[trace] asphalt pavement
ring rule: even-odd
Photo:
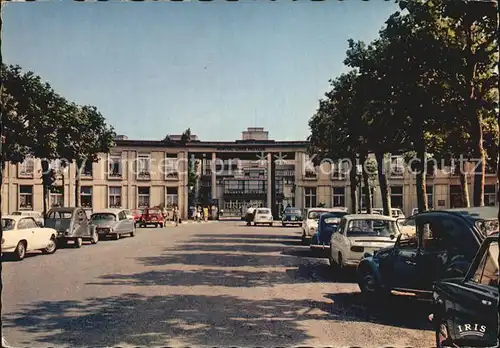
[[[331,273],[326,259],[313,257],[308,248],[300,245],[300,228],[266,227],[248,227],[241,221],[185,224],[175,227],[138,229],[136,237],[125,237],[117,241],[101,241],[96,245],[85,244],[81,249],[68,248],[60,249],[53,255],[32,254],[20,262],[3,262],[3,304],[2,313],[3,335],[12,347],[149,346],[293,346],[432,347],[434,335],[428,322],[429,305],[411,299],[396,297],[385,305],[365,303],[351,271],[338,276]]]

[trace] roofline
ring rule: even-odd
[[[251,140],[221,141],[191,141],[185,144],[174,141],[152,140],[132,140],[128,139],[118,140],[115,140],[115,146],[124,147],[153,147],[176,148],[189,148],[212,147],[225,147],[229,146],[237,148],[262,147],[308,147],[310,143],[307,141],[276,141],[272,140],[256,141]]]

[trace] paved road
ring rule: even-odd
[[[361,346],[365,347],[398,346],[431,347],[433,342],[433,334],[427,322],[428,306],[405,299],[394,299],[389,309],[365,305],[349,273],[341,278],[331,276],[326,260],[310,257],[309,249],[300,245],[299,228],[265,227],[247,227],[239,222],[214,222],[159,229],[140,229],[135,238],[124,238],[117,241],[102,241],[95,245],[86,245],[81,249],[63,249],[52,255],[36,255],[21,262],[3,262],[3,324],[5,337],[12,346],[138,346],[198,346],[202,345],[225,346],[295,346],[300,345],[323,346]]]

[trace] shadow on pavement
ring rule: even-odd
[[[298,233],[296,236],[286,235],[278,235],[256,234],[233,234],[229,235],[213,234],[199,234],[192,237],[196,240],[202,238],[209,238],[210,240],[225,239],[249,239],[247,238],[254,239],[279,240],[288,239],[286,240],[292,239],[294,240],[301,237]]]
[[[299,265],[297,269],[291,269],[286,271],[290,279],[293,279],[297,282],[325,282],[344,283],[357,284],[356,275],[354,271],[350,270],[344,270],[335,274],[327,263],[305,263]]]
[[[213,252],[211,251],[230,252],[236,252],[259,253],[265,253],[282,252],[287,246],[260,245],[242,244],[224,245],[226,244],[196,244],[183,244],[179,247],[175,247],[164,250],[167,251],[178,251],[179,249],[183,251],[206,251]]]
[[[428,315],[433,312],[431,303],[409,297],[397,296],[391,296],[388,300],[377,303],[371,303],[359,292],[354,293],[344,293],[332,294],[325,296],[333,301],[330,310],[336,313],[343,313],[347,320],[364,321],[390,326],[394,326],[412,329],[433,331],[432,325],[428,319]]]
[[[200,243],[215,244],[233,244],[237,243],[252,244],[266,244],[270,245],[274,244],[291,245],[302,245],[300,240],[295,239],[275,239],[271,240],[261,239],[254,239],[232,238],[202,238],[189,241],[184,243],[189,244],[196,244]]]
[[[239,298],[227,296],[181,296],[159,296],[147,297],[137,294],[125,294],[118,297],[89,299],[83,302],[70,301],[52,302],[39,302],[21,309],[18,313],[3,316],[3,324],[5,328],[16,327],[26,332],[40,335],[36,342],[19,342],[28,346],[47,345],[83,346],[90,347],[128,345],[155,346],[167,346],[174,339],[193,345],[232,346],[274,346],[278,345],[287,346],[295,345],[311,337],[300,326],[300,321],[318,319],[328,313],[310,314],[298,314],[310,308],[310,301],[295,301],[279,299],[257,300],[243,300]]]

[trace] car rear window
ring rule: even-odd
[[[290,214],[301,214],[301,210],[299,209],[287,209],[286,208],[285,213]]]
[[[161,211],[156,209],[151,209],[147,211],[149,212],[147,213],[152,214],[161,214]]]
[[[97,213],[91,215],[91,220],[94,221],[114,221],[116,220],[116,216],[114,214],[110,213]]]
[[[499,231],[499,223],[498,219],[488,219],[490,220],[486,220],[478,221],[476,222],[476,226],[481,232],[484,236],[487,236]]]
[[[17,216],[21,216],[22,214],[22,212],[17,211],[15,212],[14,212],[10,215]]]
[[[15,225],[15,221],[12,219],[8,219],[2,218],[1,220],[2,226],[2,230],[4,231],[13,230]]]
[[[268,209],[258,209],[257,212],[257,214],[270,214],[270,210]]]
[[[48,219],[71,219],[72,217],[72,212],[56,211],[52,211],[54,212],[49,212],[48,217]]]

